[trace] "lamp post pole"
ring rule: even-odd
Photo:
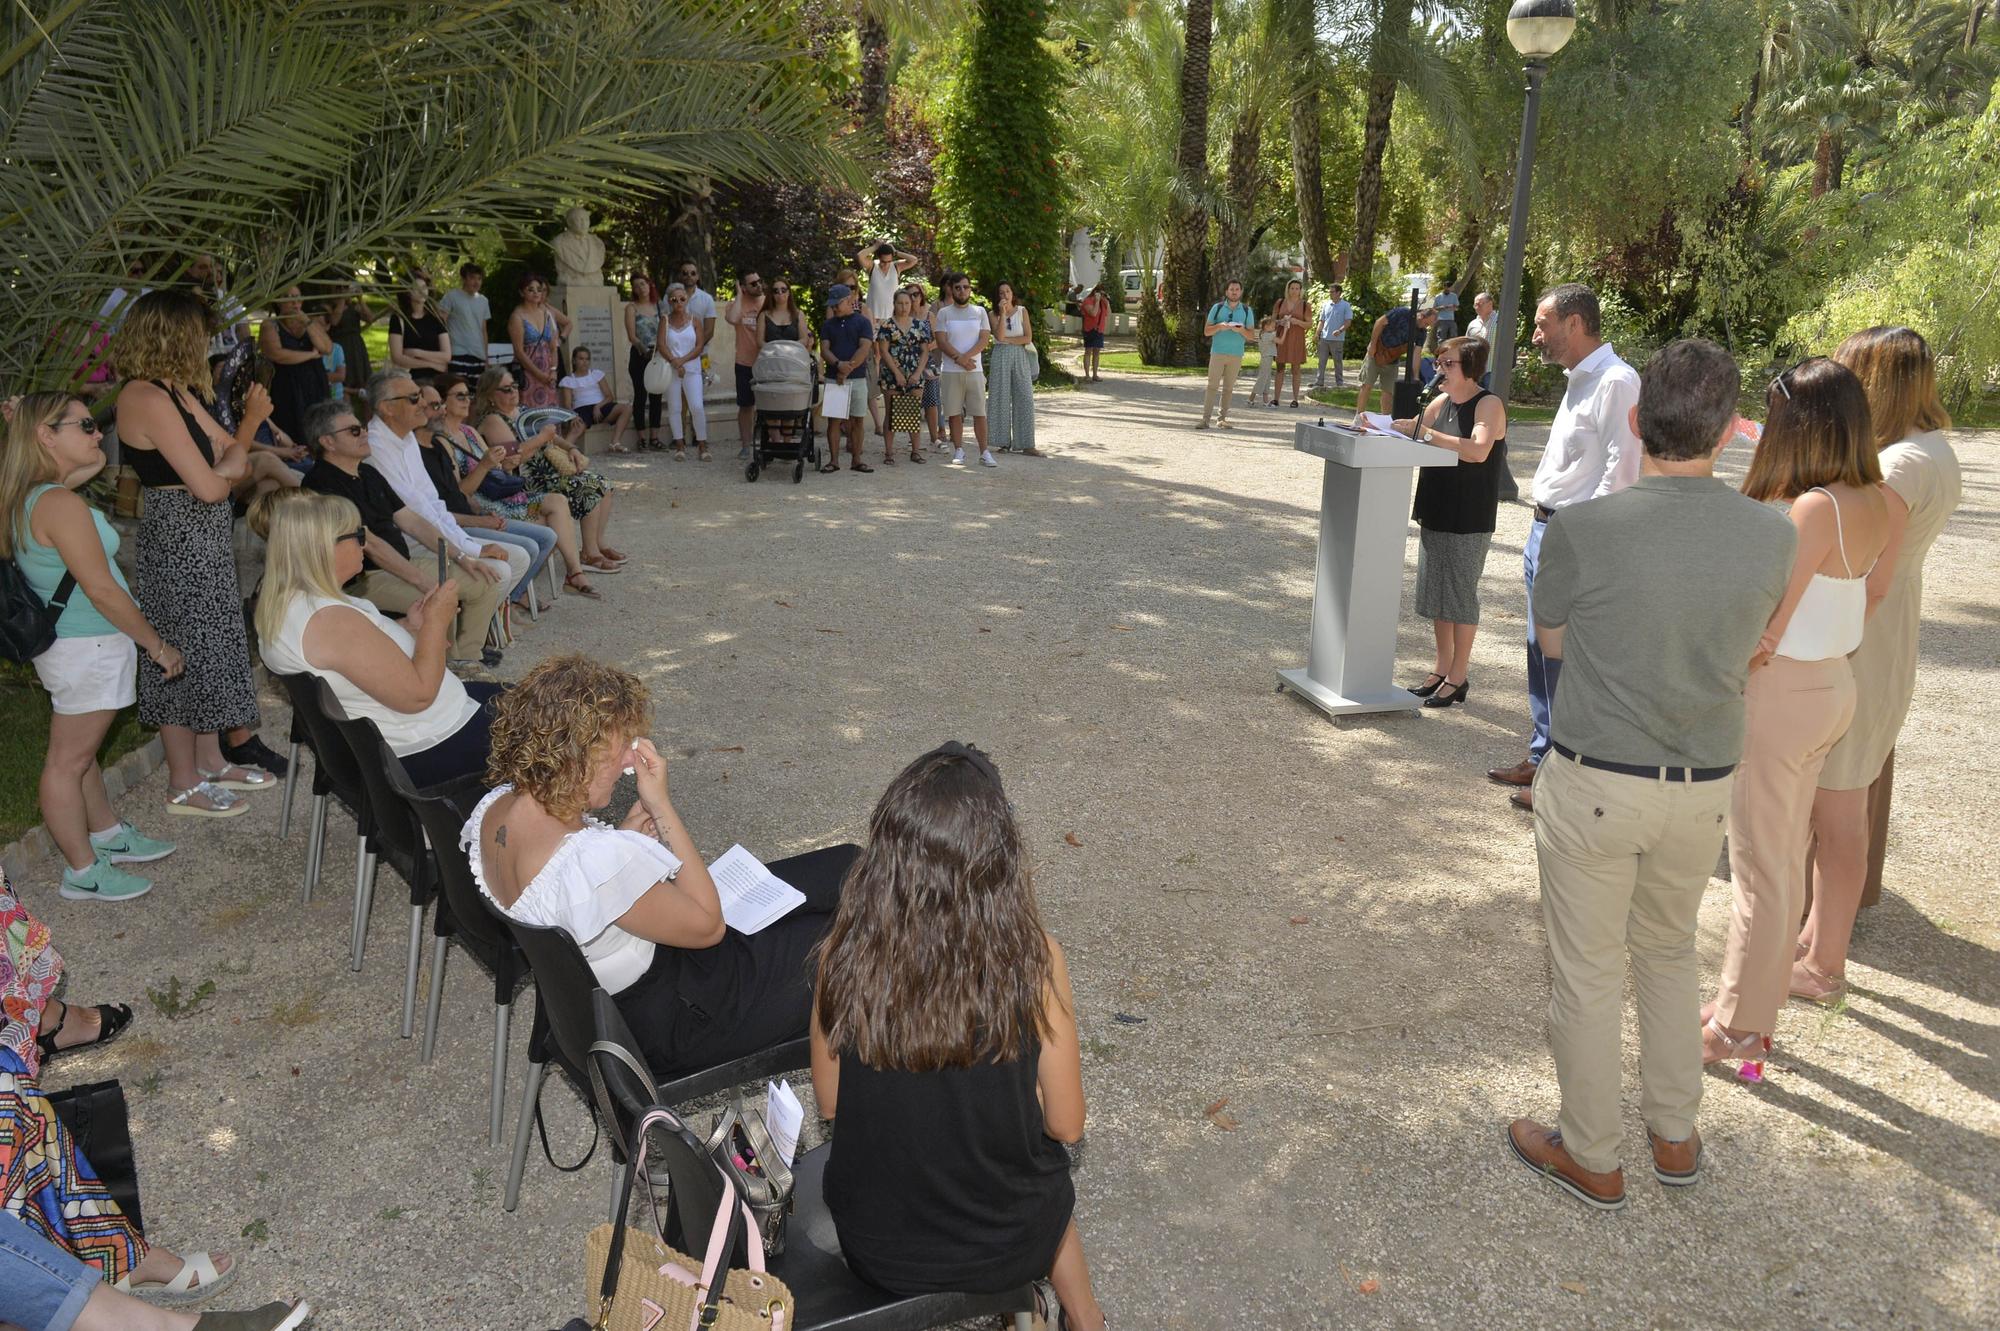
[[[1530,60],[1526,65],[1527,87],[1501,299],[1495,313],[1496,325],[1491,391],[1505,402],[1510,396],[1514,358],[1526,230],[1530,203],[1532,166],[1541,85],[1548,68],[1547,60]]]

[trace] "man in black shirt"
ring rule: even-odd
[[[370,450],[366,430],[344,402],[331,401],[317,404],[306,415],[308,445],[320,462],[305,478],[306,487],[345,498],[355,505],[366,530],[364,572],[344,590],[367,600],[385,612],[400,615],[438,582],[430,558],[412,561],[408,537],[435,551],[443,537],[430,523],[407,508],[379,472],[362,465]],[[448,573],[460,590],[461,620],[452,650],[452,668],[499,664],[500,652],[482,645],[505,584],[469,575],[454,563]]]

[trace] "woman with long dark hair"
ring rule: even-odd
[[[1034,1280],[1049,1324],[1099,1331],[1104,1326],[1073,1215],[1075,1196],[1062,1143],[1082,1140],[1085,1113],[1075,1008],[1062,948],[1041,928],[1021,830],[992,761],[976,748],[951,742],[920,757],[897,775],[871,815],[868,842],[855,862],[820,953],[812,1030],[813,1086],[822,1117],[840,1124],[826,1169],[825,1194],[847,1263],[861,1277],[891,1291],[1001,1290]]]
[[[1797,924],[1804,904],[1805,870],[1814,795],[1824,764],[1856,712],[1856,685],[1848,657],[1865,641],[1869,576],[1896,532],[1874,446],[1868,401],[1858,377],[1835,361],[1816,356],[1776,377],[1768,387],[1766,427],[1741,489],[1752,499],[1788,504],[1798,543],[1790,578],[1753,657],[1746,691],[1745,747],[1734,777],[1728,845],[1735,897],[1716,999],[1702,1015],[1704,1061],[1761,1060],[1787,995]]]
[[[523,275],[518,286],[520,302],[509,316],[508,326],[517,364],[525,377],[520,385],[520,407],[558,406],[558,355],[560,343],[570,335],[571,325],[567,315],[547,304],[548,281],[536,271]]]
[[[1867,393],[1876,447],[1891,514],[1900,527],[1869,580],[1869,601],[1877,604],[1867,633],[1851,660],[1858,694],[1854,719],[1825,762],[1812,811],[1815,865],[1812,906],[1803,929],[1791,983],[1792,994],[1815,1002],[1836,1003],[1845,990],[1844,970],[1870,854],[1870,790],[1890,758],[1914,692],[1924,559],[1962,496],[1960,462],[1942,432],[1952,424],[1938,396],[1933,358],[1924,337],[1911,328],[1879,326],[1853,334],[1832,355],[1856,374]]]
[[[662,450],[664,446],[659,439],[663,401],[663,395],[651,393],[645,387],[644,372],[653,354],[661,315],[657,289],[648,275],[635,271],[630,280],[632,294],[624,313],[625,329],[629,346],[628,373],[634,397],[632,412],[638,451]]]

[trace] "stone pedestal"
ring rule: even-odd
[[[624,301],[612,286],[564,286],[555,288],[552,299],[571,321],[572,329],[564,349],[567,354],[580,346],[590,349],[594,367],[604,372],[608,398],[629,402],[633,395],[628,371],[629,345],[624,326]]]

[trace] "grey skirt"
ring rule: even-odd
[[[1418,618],[1476,625],[1480,620],[1479,585],[1493,533],[1450,533],[1421,528],[1414,611]]]

